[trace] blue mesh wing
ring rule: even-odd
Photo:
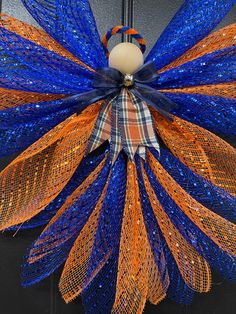
[[[21,0],[31,14],[36,20],[50,35],[82,61],[93,68],[96,68],[105,66],[107,61],[104,52],[90,5],[88,0],[77,0],[79,1],[71,0]]]
[[[62,94],[79,93],[90,89],[92,80],[92,72],[79,64],[61,56],[56,53],[34,43],[4,28],[0,27],[0,87],[44,93],[57,93]]]
[[[44,210],[27,222],[22,225],[17,225],[9,229],[11,230],[26,229],[30,229],[45,225],[49,222],[65,202],[66,200],[83,181],[89,176],[105,157],[105,155],[108,151],[108,146],[106,142],[104,145],[97,150],[93,152],[86,157],[84,157],[74,174],[70,180],[61,192]]]
[[[157,41],[147,58],[147,62],[152,59],[155,63],[158,70],[176,59],[211,32],[230,10],[236,2],[235,0],[192,0],[186,0],[182,6]]]
[[[232,282],[236,282],[236,258],[221,249],[206,235],[192,222],[176,204],[170,197],[161,185],[157,180],[150,167],[146,162],[144,166],[148,176],[150,182],[156,194],[159,201],[174,225],[179,231],[186,240],[195,248],[197,252],[205,258],[213,269],[217,272],[224,278]]]
[[[121,152],[113,167],[102,209],[99,219],[98,226],[94,243],[93,249],[89,263],[89,268],[87,274],[87,278],[85,282],[90,282],[86,287],[85,285],[82,295],[83,303],[85,308],[85,312],[93,314],[94,312],[107,314],[111,312],[112,307],[115,300],[116,286],[119,252],[121,228],[126,191],[126,156]],[[99,271],[94,278],[90,279],[94,272],[99,267],[102,262],[103,267]],[[104,257],[108,257],[106,261],[103,265]]]
[[[103,168],[98,177],[90,186],[81,197],[74,202],[53,224],[42,233],[36,242],[32,245],[31,249],[39,249],[39,253],[35,253],[34,256],[40,258],[36,261],[30,264],[28,260],[29,255],[25,257],[24,263],[22,266],[22,286],[29,286],[42,280],[48,276],[61,266],[68,256],[71,248],[83,227],[88,220],[101,194],[109,173],[110,167],[110,160],[108,158]],[[58,241],[56,245],[53,244],[54,241]],[[51,245],[53,245],[53,249],[51,249]]]
[[[227,98],[215,96],[211,96],[198,94],[174,93],[165,93],[166,96],[178,105],[178,108],[173,109],[171,113],[181,118],[207,129],[212,132],[219,134],[230,135],[236,135],[236,100],[231,98]]]
[[[160,74],[160,78],[158,82],[158,88],[180,88],[189,86],[193,86],[231,82],[236,80],[236,46],[232,46],[224,49],[219,50],[205,55],[199,58],[172,69]]]

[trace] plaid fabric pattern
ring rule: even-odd
[[[115,161],[120,151],[124,149],[130,160],[133,160],[136,152],[144,159],[146,158],[146,147],[154,147],[159,153],[160,147],[154,131],[153,123],[151,114],[146,103],[124,88],[119,95],[108,102],[104,103],[104,104],[99,115],[87,147],[87,154],[99,146],[105,141],[110,140],[111,156],[112,163]]]
[[[122,150],[122,140],[120,135],[119,124],[119,109],[120,111],[119,105],[118,96],[117,98],[113,100],[112,104],[111,129],[111,141],[110,145],[111,149],[111,158],[112,162],[114,162],[118,156],[120,151]]]
[[[111,119],[112,103],[113,99],[109,101],[105,101],[103,105],[99,114],[92,133],[91,137],[90,137],[88,145],[86,149],[86,154],[88,154],[92,151],[99,147],[104,141],[109,140],[110,140],[111,130]]]
[[[127,89],[123,89],[120,94],[118,98],[119,106],[119,128],[122,141],[122,145],[124,150],[132,161],[136,152],[143,158],[145,159],[146,155],[146,151],[145,147],[153,147],[159,151],[160,149],[155,133],[151,114],[145,102],[138,98],[133,94],[127,91]]]

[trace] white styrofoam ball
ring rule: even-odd
[[[134,44],[126,42],[127,43],[121,43],[115,46],[112,50],[109,57],[109,66],[118,70],[124,74],[132,74],[138,70],[144,63],[144,58],[142,53],[139,47]]]

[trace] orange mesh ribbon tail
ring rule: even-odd
[[[217,84],[208,85],[204,85],[191,87],[187,87],[176,89],[161,90],[161,92],[174,93],[178,93],[197,94],[201,94],[211,96],[215,96],[229,98],[236,99],[236,82],[231,82],[227,83]]]
[[[20,105],[38,102],[50,101],[62,98],[65,95],[43,94],[33,92],[29,92],[13,90],[10,89],[0,88],[0,110],[4,110],[9,108],[13,108]]]
[[[102,207],[108,184],[107,182],[95,208],[92,213],[88,221],[82,230],[79,236],[75,242],[72,248],[63,270],[59,284],[59,288],[64,299],[67,303],[79,296],[82,291],[82,286],[85,282],[88,269],[89,265],[90,255],[91,255],[95,238],[99,219]]]
[[[63,230],[55,230],[53,237],[51,232],[49,236],[45,235],[50,227],[72,206],[74,202],[75,202],[85,193],[92,183],[96,180],[102,169],[104,165],[107,158],[104,159],[96,168],[85,180],[68,198],[61,208],[58,211],[48,224],[37,241],[35,242],[34,246],[31,250],[29,256],[29,263],[35,263],[46,255],[54,251],[57,246],[60,246],[64,241],[64,243],[72,236]],[[61,236],[63,232],[63,237]]]

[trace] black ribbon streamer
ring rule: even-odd
[[[68,97],[64,99],[65,102],[77,105],[77,113],[79,113],[88,106],[101,100],[110,97],[114,97],[119,94],[122,88],[124,88],[124,74],[117,70],[116,69],[107,67],[108,68],[102,68],[98,70],[94,73],[94,78],[93,87],[95,88],[90,91]],[[177,104],[172,101],[163,94],[149,85],[151,83],[153,83],[159,79],[159,76],[156,72],[155,67],[153,62],[148,62],[141,67],[138,71],[133,74],[133,78],[134,82],[132,86],[128,87],[131,92],[137,97],[141,99],[151,106],[161,114],[167,118],[167,119],[172,120],[172,118],[169,112],[170,112],[177,107]]]

